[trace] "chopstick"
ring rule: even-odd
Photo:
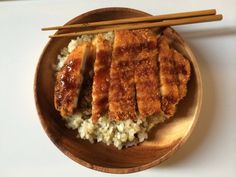
[[[89,23],[77,24],[61,26],[50,27],[42,28],[43,31],[49,30],[66,29],[75,28],[92,27],[110,25],[125,24],[130,23],[145,22],[160,21],[165,20],[182,18],[191,17],[201,16],[208,15],[214,15],[216,14],[216,10],[214,9],[209,9],[207,10],[196,11],[188,12],[183,12],[179,13],[167,14],[155,16],[140,17],[134,18],[130,18],[115,20],[104,21],[94,22]]]
[[[199,23],[204,22],[217,21],[222,20],[223,16],[220,14],[216,15],[210,15],[195,17],[190,17],[177,19],[160,21],[160,22],[141,23],[125,24],[117,26],[119,25],[117,25],[113,27],[109,27],[107,28],[105,27],[101,29],[89,30],[87,31],[75,32],[63,34],[58,34],[49,36],[50,38],[65,37],[77,36],[87,34],[93,34],[100,33],[117,30],[132,29],[153,28],[151,27],[153,27],[172,26],[188,24]]]

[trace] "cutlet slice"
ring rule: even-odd
[[[153,51],[149,52],[144,51],[139,54],[137,58],[137,62],[135,62],[135,78],[136,92],[138,109],[142,117],[147,117],[155,114],[155,115],[160,113],[161,111],[161,107],[159,90],[158,75],[158,69],[156,60],[157,56],[157,52]]]
[[[136,92],[137,104],[140,115],[144,118],[152,115],[156,115],[160,113],[161,111],[160,95],[159,90],[158,72],[158,68],[156,60],[157,60],[157,35],[149,29],[144,29],[146,30],[135,30],[133,31],[138,38],[139,42],[142,47],[141,51],[138,54],[135,58],[135,80]]]
[[[167,118],[173,116],[176,110],[176,104],[178,103],[179,99],[178,81],[175,69],[175,62],[173,58],[173,52],[169,47],[169,45],[167,37],[163,36],[161,36],[159,42],[159,56],[158,61],[159,59],[160,75],[160,86],[162,110]]]
[[[111,59],[112,47],[110,42],[103,37],[103,35],[99,34],[98,34],[95,40],[96,52],[96,57],[94,65],[94,73],[92,91],[92,118],[95,123],[99,118],[100,117],[107,112],[108,112],[108,97],[110,81],[110,71]]]
[[[78,97],[83,80],[83,74],[87,58],[89,55],[91,50],[91,46],[90,43],[82,43],[75,48],[68,57],[65,64],[62,68],[57,74],[56,77],[54,95],[54,103],[55,107],[60,113],[62,117],[66,117],[71,116],[74,112],[74,110],[77,106]]]
[[[181,54],[178,51],[174,50],[173,51],[173,58],[175,62],[176,74],[177,74],[178,84],[179,95],[179,99],[181,99],[186,96],[187,90],[187,82],[189,81],[191,72],[191,68],[189,60],[187,59]]]
[[[109,118],[115,120],[134,119],[136,118],[135,105],[135,95],[134,72],[134,61],[133,63],[134,51],[129,48],[133,45],[134,41],[134,37],[131,31],[125,30],[115,31],[114,46],[112,54],[112,59],[110,71],[110,76],[109,99]]]

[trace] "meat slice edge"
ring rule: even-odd
[[[66,61],[64,66],[62,68],[56,75],[55,87],[54,92],[54,103],[56,110],[58,110],[63,118],[65,118],[71,116],[74,112],[75,108],[77,107],[77,103],[79,94],[83,80],[83,73],[85,68],[86,62],[91,50],[91,44],[87,42],[80,44],[71,52]]]
[[[111,42],[105,39],[103,35],[102,34],[98,34],[95,40],[96,54],[96,56],[94,66],[94,73],[92,91],[92,118],[93,122],[97,122],[98,119],[106,113],[108,112],[108,98],[110,82],[110,73],[111,59],[112,49]]]
[[[114,46],[113,45],[112,59],[110,73],[110,77],[109,100],[109,118],[113,120],[117,120],[134,119],[136,118],[135,88],[134,79],[134,63],[132,59],[135,55],[135,51],[131,47],[134,43],[134,36],[131,31],[127,30],[123,30],[119,31],[115,31]]]

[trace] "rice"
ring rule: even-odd
[[[74,114],[73,116],[66,118],[66,126],[71,129],[77,130],[78,134],[77,137],[83,139],[89,140],[91,143],[98,142],[102,142],[108,145],[113,145],[119,149],[126,147],[132,146],[142,142],[148,138],[148,131],[154,126],[159,123],[164,122],[164,115],[154,116],[143,119],[138,115],[136,120],[132,120],[130,119],[118,121],[110,120],[107,115],[103,116],[99,118],[97,123],[93,123],[90,114],[89,116],[83,112]],[[55,70],[60,70],[63,66],[69,54],[75,49],[77,45],[85,41],[90,41],[92,42],[96,35],[83,35],[75,39],[71,40],[67,47],[63,48],[57,58],[58,62]],[[112,43],[114,39],[114,32],[106,32],[108,33],[103,33],[104,37]]]
[[[136,145],[142,142],[148,138],[148,131],[155,125],[164,121],[164,116],[159,116],[151,117],[147,119],[143,119],[139,117],[135,120],[130,119],[119,121],[114,121],[109,119],[107,115],[99,118],[97,123],[93,123],[91,117],[87,119],[83,119],[81,113],[78,113],[66,119],[67,123],[66,124],[67,127],[78,131],[78,138],[85,139],[89,140],[91,143],[98,142],[102,142],[108,145],[112,144],[119,149],[123,149],[121,148]]]

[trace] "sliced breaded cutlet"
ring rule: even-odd
[[[187,84],[190,78],[191,70],[191,68],[189,60],[185,58],[182,54],[177,51],[173,49],[172,48],[173,52],[173,58],[175,62],[176,74],[177,74],[178,84],[179,96],[179,100],[186,96],[187,90]]]
[[[175,62],[175,68],[177,76],[178,82],[179,95],[179,99],[181,99],[186,95],[187,91],[187,84],[190,78],[191,70],[190,61],[181,54],[182,53],[172,48],[173,52],[173,58]],[[174,46],[177,44],[179,44],[179,46],[182,46],[184,42],[182,38],[172,29],[169,27],[168,27],[164,29],[163,33],[168,39],[169,45],[173,45]]]
[[[141,49],[135,58],[135,80],[136,94],[138,110],[140,114],[143,118],[159,114],[161,111],[161,106],[160,99],[158,74],[157,55],[158,52],[157,47],[157,36],[152,30],[148,29],[143,29],[145,30],[135,30],[133,31],[135,35],[138,40],[138,43],[140,43]]]
[[[77,107],[77,103],[79,94],[83,80],[83,74],[87,58],[89,57],[91,50],[91,44],[86,42],[77,46],[71,53],[68,57],[64,65],[61,70],[57,73],[56,77],[54,95],[54,103],[55,107],[60,113],[62,117],[66,117],[70,116],[74,113],[74,109]]]
[[[115,35],[112,55],[112,59],[110,71],[110,77],[109,100],[109,118],[114,120],[135,119],[136,117],[135,95],[134,72],[134,67],[133,58],[135,54],[131,47],[134,43],[134,36],[132,32],[128,30],[122,30],[118,31],[114,31]]]
[[[104,38],[103,34],[98,34],[95,39],[96,55],[94,66],[94,73],[92,91],[92,118],[95,123],[102,115],[103,115],[108,112],[108,97],[110,81],[110,73],[111,59],[112,49],[111,42]]]
[[[159,56],[158,58],[160,70],[159,75],[160,73],[160,84],[161,100],[161,104],[162,110],[167,118],[173,116],[176,110],[176,105],[179,101],[179,97],[178,82],[175,67],[175,62],[173,58],[173,51],[170,49],[167,37],[163,35],[163,36],[160,37],[159,44]]]
[[[172,43],[177,42],[181,43],[182,42],[179,38],[174,32],[174,31],[169,28],[167,28],[163,33],[165,34],[160,37],[159,44],[159,54],[160,76],[160,82],[161,86],[160,88],[162,99],[162,109],[167,118],[173,116],[176,110],[176,104],[186,95],[187,91],[187,84],[190,78],[191,70],[191,68],[189,60],[185,58],[182,54],[173,48],[171,47]]]

